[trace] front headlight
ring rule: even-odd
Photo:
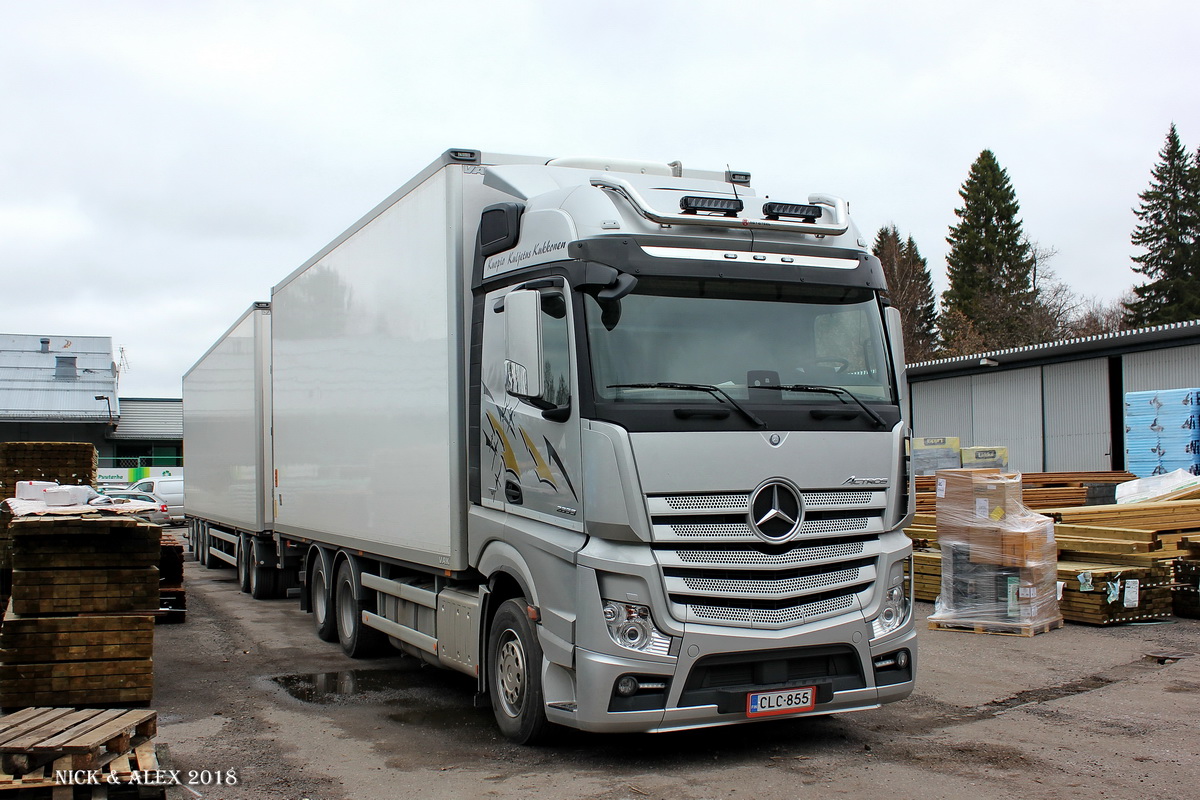
[[[884,599],[880,613],[872,623],[874,637],[878,638],[893,632],[901,627],[907,622],[911,612],[911,603],[909,599],[908,586],[909,577],[904,574],[904,562],[899,562],[893,566],[889,579],[889,585],[885,591]]]
[[[661,633],[654,624],[648,607],[639,605],[606,600],[603,606],[603,614],[610,637],[618,645],[627,649],[659,655],[669,655],[670,638]]]

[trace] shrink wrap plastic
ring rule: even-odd
[[[962,624],[1002,630],[1020,627],[1052,627],[1062,621],[1057,598],[1057,557],[1053,519],[1032,512],[1023,505],[1021,476],[992,469],[941,470],[936,473],[937,536],[942,553],[941,593],[929,621],[951,625]]]

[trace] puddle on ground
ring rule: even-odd
[[[388,707],[388,716],[393,722],[443,729],[477,729],[490,733],[492,721],[491,708],[475,708],[473,704],[474,690],[466,677],[460,682],[455,674],[421,667],[399,666],[391,669],[365,669],[277,676],[270,679],[293,697],[303,702],[321,705],[384,705]]]

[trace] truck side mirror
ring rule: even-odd
[[[884,311],[890,350],[894,361],[894,369],[897,382],[898,398],[902,415],[907,421],[908,385],[905,370],[905,358],[902,319],[899,311],[893,307],[887,307]]]
[[[541,296],[537,290],[518,289],[507,294],[504,299],[505,332],[506,340],[506,389],[508,393],[521,398],[539,397],[543,392],[543,360],[541,344]]]

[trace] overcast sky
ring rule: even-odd
[[[802,198],[815,191],[845,196],[865,237],[894,222],[927,256],[938,294],[945,289],[945,239],[970,165],[983,149],[992,149],[1011,177],[1029,239],[1058,252],[1050,265],[1076,292],[1111,302],[1133,285],[1132,213],[1173,121],[1190,150],[1199,144],[1200,2],[710,2],[702,0],[375,2],[229,2],[0,0],[0,332],[61,336],[110,335],[129,361],[119,388],[123,397],[179,397],[181,376],[252,301],[269,299],[271,287],[450,146],[543,156],[599,155],[749,170],[758,194]]]

